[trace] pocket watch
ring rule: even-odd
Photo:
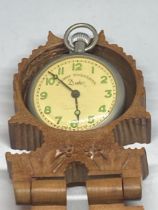
[[[88,130],[103,126],[109,123],[120,115],[123,110],[125,99],[125,89],[122,77],[120,75],[116,67],[107,60],[92,54],[86,52],[90,50],[96,45],[98,38],[96,29],[91,25],[83,23],[75,24],[68,28],[64,36],[64,40],[66,47],[70,50],[69,54],[65,54],[54,59],[42,69],[40,69],[32,81],[31,85],[28,92],[27,105],[31,113],[41,121],[48,125],[48,126],[69,131]],[[75,31],[80,28],[85,28],[92,34],[80,32]]]

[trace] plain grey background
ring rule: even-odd
[[[28,57],[33,49],[46,42],[47,35],[49,30],[53,31],[57,35],[62,37],[68,26],[77,22],[87,22],[95,26],[98,31],[104,29],[107,40],[111,43],[116,43],[124,48],[125,52],[133,55],[137,62],[137,67],[143,71],[147,96],[147,108],[152,115],[152,142],[148,145],[133,145],[140,147],[145,146],[147,151],[150,174],[143,183],[143,196],[141,201],[135,201],[131,204],[143,204],[146,210],[157,210],[158,196],[158,81],[158,4],[158,0],[77,0],[25,0],[0,0],[0,205],[2,210],[17,210],[28,209],[28,207],[15,206],[14,197],[11,182],[8,176],[5,158],[5,152],[10,151],[14,152],[16,151],[10,150],[7,121],[14,112],[13,107],[12,92],[12,83],[13,75],[17,70],[17,65],[23,57]]]

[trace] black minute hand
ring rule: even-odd
[[[53,73],[48,71],[48,73],[52,75],[54,78],[55,79],[56,79],[61,82],[64,86],[72,92],[74,90],[72,89],[58,77],[59,76]]]

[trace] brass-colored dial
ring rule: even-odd
[[[72,131],[92,129],[106,124],[118,115],[122,109],[124,101],[124,87],[120,75],[109,65],[100,60],[97,57],[86,54],[84,55],[70,55],[64,56],[54,61],[40,71],[33,81],[29,91],[28,104],[30,111],[39,119],[48,125],[55,128]],[[122,101],[118,100],[118,96],[121,96]]]

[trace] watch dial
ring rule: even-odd
[[[79,56],[66,56],[55,61],[51,63],[42,70],[33,81],[31,87],[29,91],[28,104],[31,112],[37,117],[49,126],[65,130],[87,130],[95,128],[101,125],[106,122],[110,115],[113,109],[116,102],[117,90],[117,85],[112,72],[108,67],[98,60],[90,57],[91,56]]]

